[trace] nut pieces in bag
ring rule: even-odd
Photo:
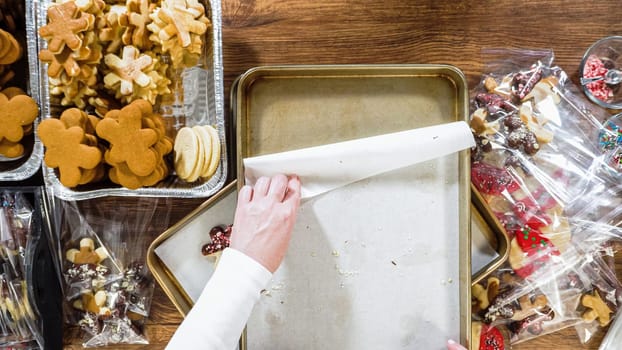
[[[484,199],[489,210],[499,219],[510,239],[509,258],[503,269],[473,287],[473,318],[487,325],[508,330],[511,343],[517,343],[570,326],[593,324],[608,320],[618,307],[619,283],[603,283],[602,272],[612,272],[607,265],[598,263],[599,250],[606,239],[591,240],[591,245],[578,244],[574,237],[578,230],[577,219],[582,219],[581,228],[590,227],[593,235],[598,217],[587,217],[584,208],[599,206],[595,195],[608,188],[615,188],[619,180],[599,145],[599,135],[603,129],[601,122],[607,119],[606,112],[592,106],[568,81],[566,74],[558,67],[552,65],[552,52],[491,50],[487,72],[473,92],[470,123],[477,145],[472,150],[472,182]],[[605,301],[602,295],[615,296]]]
[[[169,201],[165,199],[149,198],[133,198],[111,211],[102,200],[92,200],[77,202],[60,202],[62,223],[60,227],[60,239],[63,252],[62,274],[64,278],[65,306],[68,322],[81,328],[85,334],[84,347],[104,346],[114,344],[149,344],[143,332],[144,323],[149,314],[154,286],[154,281],[145,263],[145,256],[149,239],[154,231],[161,232],[168,226]]]

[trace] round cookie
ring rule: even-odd
[[[174,158],[175,170],[180,178],[185,180],[189,178],[197,162],[199,141],[197,136],[191,127],[184,127],[179,130],[175,139],[174,148],[175,156]]]
[[[202,147],[204,151],[204,155],[202,165],[199,171],[201,177],[205,177],[205,173],[208,171],[211,159],[213,155],[212,152],[212,148],[211,144],[212,142],[210,133],[202,126],[194,126],[193,129],[198,136]]]
[[[193,169],[190,173],[186,181],[193,182],[197,180],[202,173],[202,170],[206,161],[206,157],[210,155],[206,153],[205,142],[209,142],[211,140],[205,140],[202,134],[199,132],[200,126],[194,126],[191,130],[195,133],[198,145],[197,150],[196,162]]]
[[[210,133],[211,137],[211,157],[209,166],[207,170],[203,175],[203,177],[208,178],[212,176],[216,171],[219,165],[220,161],[220,156],[221,150],[220,139],[218,133],[214,127],[207,125],[203,127]]]

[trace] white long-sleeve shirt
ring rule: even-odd
[[[224,350],[231,350],[236,348],[240,336],[256,302],[260,298],[260,293],[272,276],[268,270],[256,261],[235,249],[228,248],[224,250],[214,273],[206,285],[199,298],[168,344],[166,350],[188,350],[195,349]]]

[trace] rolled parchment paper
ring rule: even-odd
[[[243,159],[246,184],[252,185],[260,176],[271,176],[281,173],[290,175],[295,174],[300,177],[302,184],[302,198],[309,198],[366,178],[460,151],[475,145],[471,130],[466,122],[460,121],[365,138],[248,158]]]

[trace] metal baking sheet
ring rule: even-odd
[[[235,180],[155,239],[149,248],[147,254],[147,261],[150,269],[161,287],[180,313],[184,316],[188,313],[214,271],[213,261],[207,259],[200,254],[200,247],[210,241],[205,228],[232,223],[237,196],[237,185]],[[477,208],[478,202],[472,197],[471,217],[473,260],[478,254],[482,255],[483,267],[474,274],[472,283],[476,283],[492,271],[507,258],[507,235],[498,236],[499,232],[493,229],[494,224],[484,219]],[[495,249],[495,255],[487,249],[484,254],[477,252],[475,247],[477,235],[481,235],[483,245],[490,249]],[[196,273],[196,269],[200,269],[202,273]],[[185,251],[183,255],[176,252]],[[245,348],[240,344],[241,350]]]
[[[181,220],[164,232],[153,241],[148,250],[147,257],[147,263],[155,278],[181,314],[185,316],[199,296],[203,288],[213,273],[214,267],[214,261],[205,258],[201,253],[201,247],[210,241],[208,233],[210,228],[219,225],[232,224],[236,202],[237,184],[235,180],[210,198]],[[202,272],[197,274],[195,270],[199,268]],[[185,254],[175,254],[181,251]]]
[[[168,105],[162,105],[155,109],[166,119],[167,135],[174,138],[178,129],[184,126],[211,124],[217,128],[221,141],[221,161],[215,174],[207,180],[187,183],[178,179],[172,169],[169,176],[155,186],[130,190],[119,186],[108,181],[68,188],[61,184],[55,170],[43,165],[43,174],[46,185],[53,190],[54,195],[64,200],[81,200],[111,195],[118,196],[181,197],[207,197],[219,191],[224,185],[227,179],[227,137],[225,129],[222,48],[222,12],[220,0],[199,0],[206,8],[206,15],[210,18],[211,26],[204,38],[206,42],[204,51],[196,66],[184,69],[178,76],[180,82],[173,92],[181,102]],[[47,71],[47,65],[35,59],[38,66],[40,81],[40,94],[42,98],[42,118],[58,117],[64,108],[50,95]],[[37,34],[36,28],[47,24],[47,9],[53,0],[43,0],[35,2],[37,26],[33,30],[33,37],[37,37],[39,49],[47,47],[47,42]]]
[[[477,271],[473,271],[472,281],[472,285],[478,283],[501,266],[505,262],[509,256],[509,239],[502,225],[486,204],[480,193],[471,184],[472,192],[472,207],[471,211],[472,241],[472,249],[481,248],[479,253],[482,263],[478,266]],[[493,253],[485,247],[483,242],[476,246],[476,237],[481,236],[482,241],[488,242]]]
[[[201,247],[210,241],[208,233],[209,228],[219,225],[232,224],[237,198],[237,182],[233,181],[177,223],[164,232],[153,241],[147,252],[147,264],[154,277],[180,313],[185,317],[192,307],[215,269],[214,261],[203,256],[201,252]],[[245,349],[243,336],[239,345],[239,349]],[[179,254],[182,250],[185,254]]]
[[[41,101],[39,93],[39,80],[37,60],[37,43],[34,35],[35,21],[35,12],[32,0],[27,0],[20,3],[16,0],[7,1],[5,6],[11,7],[17,12],[23,11],[20,18],[15,18],[16,32],[12,33],[23,48],[23,55],[17,62],[11,65],[11,69],[15,72],[15,76],[5,87],[13,86],[21,88],[41,107]],[[0,156],[0,181],[19,181],[29,178],[39,170],[43,156],[43,146],[34,131],[30,135],[26,135],[21,142],[25,149],[24,155],[16,159],[11,159]],[[33,124],[33,131],[37,127],[40,117],[39,115]]]
[[[247,326],[247,348],[316,348],[349,349],[408,348],[443,349],[446,337],[467,341],[470,331],[470,249],[468,152],[465,151],[354,183],[302,203],[290,247],[283,263],[257,304]],[[461,72],[451,66],[397,65],[393,66],[311,66],[261,67],[250,70],[242,76],[237,87],[238,185],[243,181],[242,158],[325,144],[467,119],[467,92],[465,79]]]

